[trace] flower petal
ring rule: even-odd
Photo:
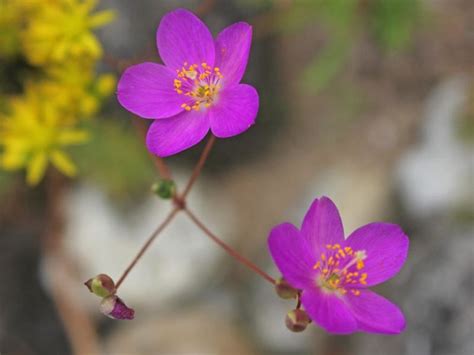
[[[328,332],[336,334],[348,334],[357,331],[358,327],[357,323],[350,309],[344,301],[333,293],[326,293],[317,288],[309,290],[304,290],[301,299],[303,306],[313,321],[314,321]]]
[[[216,49],[216,55],[215,66],[220,68],[220,71],[223,75],[223,79],[226,84],[238,84],[242,78],[246,68],[251,45],[252,33],[252,27],[248,24],[244,22],[238,22],[224,29],[218,36],[215,43]]]
[[[249,85],[243,84],[239,84],[225,89],[219,94],[218,101],[215,106],[210,109],[210,119],[211,129],[214,135],[221,138],[225,138],[237,135],[247,130],[255,121],[259,106],[259,98],[256,89]]]
[[[319,199],[315,199],[304,218],[301,229],[302,236],[307,240],[307,242],[311,247],[315,255],[319,256],[325,249],[326,244],[342,244],[344,241],[344,232],[341,218],[337,208],[333,202],[327,197],[324,196]]]
[[[123,74],[118,84],[118,99],[121,105],[133,113],[145,118],[164,118],[173,116],[183,111],[181,105],[184,101],[183,96],[178,94],[174,89],[173,82],[175,75],[172,71],[162,65],[154,63],[144,63],[128,67]]]
[[[37,185],[44,176],[47,168],[48,162],[48,156],[43,151],[38,153],[34,154],[28,163],[27,168],[27,183],[31,186]]]
[[[270,233],[268,239],[268,245],[270,253],[275,263],[285,279],[291,285],[296,288],[302,288],[312,287],[315,283],[315,277],[316,273],[313,269],[313,266],[316,261],[310,252],[304,240],[300,235],[300,233],[296,227],[289,223],[283,223],[273,228]]]
[[[405,317],[397,306],[383,297],[369,290],[360,290],[361,292],[359,296],[355,296],[348,292],[346,295],[346,300],[356,319],[360,330],[368,332],[388,334],[398,334],[404,330],[406,326]]]
[[[157,44],[160,56],[164,63],[173,70],[181,68],[185,62],[192,64],[200,64],[204,62],[211,66],[214,66],[215,54],[215,48],[212,36],[206,25],[190,11],[183,9],[177,9],[165,15],[160,22],[157,33]]]
[[[64,152],[60,150],[53,150],[50,155],[50,159],[52,164],[60,171],[67,176],[72,177],[76,175],[77,173],[77,169],[71,158]]]
[[[384,223],[371,223],[356,230],[348,237],[346,244],[354,250],[364,250],[367,256],[364,262],[364,267],[361,271],[368,274],[365,286],[370,286],[378,284],[392,277],[399,272],[406,260],[408,252],[409,240],[400,227],[394,224]]]
[[[186,111],[176,116],[165,119],[155,120],[151,125],[147,134],[146,143],[149,150],[160,157],[164,157],[178,153],[199,143],[205,136],[209,130],[209,119],[206,111]]]

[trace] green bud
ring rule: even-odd
[[[285,321],[285,323],[288,329],[294,332],[300,332],[306,329],[307,325],[311,322],[307,314],[304,310],[298,309],[294,309],[287,314]]]
[[[170,199],[175,195],[176,191],[176,185],[174,181],[173,180],[165,179],[161,179],[152,185],[151,189],[153,193],[163,199]]]
[[[95,277],[88,280],[84,284],[88,287],[89,291],[100,297],[106,297],[114,294],[116,290],[115,291],[115,286],[114,282],[108,275],[104,274],[100,274]]]
[[[276,280],[275,287],[275,289],[279,297],[280,297],[284,299],[295,299],[298,293],[298,290],[294,288],[282,277],[281,277]]]

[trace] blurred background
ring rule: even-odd
[[[0,354],[188,354],[467,355],[474,354],[474,187],[474,2],[470,0],[208,0],[197,1],[115,0],[0,0]],[[146,61],[160,62],[155,46],[155,31],[162,15],[180,6],[199,14],[215,34],[237,20],[252,23],[254,38],[245,81],[258,88],[261,106],[256,125],[241,136],[218,141],[188,202],[216,234],[277,278],[278,274],[266,249],[268,230],[285,220],[298,225],[315,196],[329,195],[340,208],[346,234],[366,223],[381,220],[400,224],[411,239],[410,258],[400,274],[377,290],[402,308],[408,320],[407,330],[397,337],[366,334],[331,336],[313,325],[300,335],[286,330],[283,317],[295,304],[277,298],[271,286],[226,255],[182,215],[160,237],[121,286],[120,295],[136,312],[136,320],[119,322],[108,319],[98,312],[99,301],[81,283],[100,272],[118,277],[149,234],[169,212],[169,203],[150,194],[150,185],[159,178],[136,127],[139,120],[118,105],[114,92],[117,78],[127,66]],[[187,180],[203,144],[167,160],[180,187]]]

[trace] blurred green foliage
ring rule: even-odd
[[[469,144],[474,144],[474,85],[471,85],[468,95],[467,103],[465,108],[460,114],[458,122],[458,132],[461,139],[465,142]]]
[[[315,91],[320,91],[329,85],[345,65],[353,47],[361,36],[365,34],[374,39],[381,50],[387,53],[393,53],[402,50],[411,44],[415,32],[424,18],[422,0],[299,0],[293,2],[281,12],[277,26],[277,31],[299,31],[310,24],[320,26],[327,35],[327,39],[324,45],[308,66],[303,75],[304,84]],[[266,5],[269,0],[262,0],[257,2]],[[275,9],[277,4],[282,4],[277,0],[273,0]],[[309,40],[305,38],[301,40]]]
[[[138,136],[137,132],[130,126],[131,122],[127,120],[122,126],[111,120],[99,119],[95,122],[90,124],[91,140],[85,145],[75,148],[74,155],[82,176],[86,179],[98,184],[114,198],[127,198],[139,195],[149,191],[149,187],[156,178],[153,162],[147,152],[144,144]]]
[[[369,22],[372,32],[381,46],[388,50],[398,50],[403,48],[410,44],[418,23],[422,17],[422,3],[418,0],[379,0],[377,1],[371,1],[372,5],[369,15]]]

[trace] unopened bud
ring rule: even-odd
[[[130,320],[134,319],[134,309],[127,307],[125,303],[116,295],[112,295],[107,297],[103,299],[100,305],[100,311],[105,315],[113,319],[122,320]]]
[[[288,329],[294,332],[300,332],[306,329],[307,325],[311,322],[307,314],[304,310],[298,309],[296,309],[291,311],[287,314],[285,321],[285,323]]]
[[[108,275],[104,274],[100,274],[95,277],[90,279],[84,283],[88,288],[91,292],[100,297],[106,297],[115,294],[115,286],[114,282]]]
[[[296,298],[297,294],[298,294],[298,290],[292,287],[285,279],[281,277],[281,278],[277,279],[275,283],[275,289],[279,297],[280,297],[284,299],[291,299]]]
[[[161,179],[152,185],[151,189],[153,193],[160,197],[164,199],[169,199],[173,197],[175,195],[176,191],[176,185],[174,181],[173,180],[165,179]]]

